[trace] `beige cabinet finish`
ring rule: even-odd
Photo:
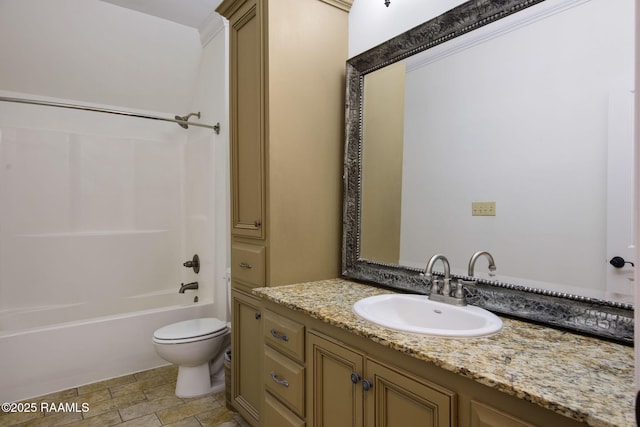
[[[285,425],[304,423],[305,411],[305,389],[306,373],[304,348],[305,338],[305,328],[303,324],[292,320],[285,316],[269,310],[265,310],[263,329],[265,346],[264,351],[264,359],[263,376],[265,391],[265,417],[262,421],[262,426],[280,426],[283,421]]]
[[[215,11],[229,20],[230,98],[231,261],[232,287],[248,292],[255,287],[287,284],[338,277],[340,273],[342,188],[342,149],[344,141],[344,78],[348,49],[348,12],[353,0],[224,0]],[[245,331],[246,324],[234,324],[232,332],[233,360],[232,376],[244,378],[246,382],[233,381],[234,406],[253,426],[260,423],[261,404],[265,401],[261,367],[251,382],[245,368],[253,375],[263,362],[262,350],[236,355],[236,348],[254,338],[254,330]],[[278,417],[280,406],[265,404],[271,417]],[[233,303],[234,310],[245,306]]]
[[[305,368],[287,357],[268,347],[265,347],[264,373],[263,376],[265,388],[270,394],[277,398],[290,409],[300,416],[304,416],[304,412],[305,392],[304,388],[305,380]]]
[[[534,425],[512,416],[492,407],[476,401],[471,401],[471,427],[535,427]]]
[[[371,359],[359,350],[312,331],[308,333],[308,339],[311,365],[308,383],[310,404],[309,413],[309,425],[320,427],[362,426],[391,427],[419,426],[432,427],[449,427],[454,426],[457,412],[455,393],[414,375],[409,374],[394,366]]]
[[[363,425],[364,416],[361,379],[364,368],[364,358],[363,354],[333,341],[322,337],[318,334],[309,332],[307,342],[310,368],[308,373],[307,384],[309,402],[308,419],[310,426],[343,427],[358,427]]]
[[[263,424],[264,426],[285,427],[305,427],[305,422],[294,414],[286,407],[268,393],[267,393],[265,397]]]
[[[271,286],[337,277],[340,272],[342,182],[342,150],[344,138],[344,78],[348,49],[348,12],[351,0],[224,0],[216,10],[229,20],[230,48],[230,85],[231,225],[232,243],[253,244],[265,248],[264,285]],[[242,260],[232,253],[232,269],[237,268]]]
[[[232,292],[232,333],[237,329],[242,330],[241,334],[233,333],[232,338],[232,375],[231,392],[233,405],[248,422],[257,425],[263,398],[262,388],[259,381],[262,373],[262,358],[257,356],[263,352],[262,335],[262,314],[259,300],[235,288]]]
[[[297,415],[290,405],[267,392],[267,397],[280,404],[278,413],[309,427],[411,426],[464,427],[529,427],[536,426],[577,427],[583,424],[531,403],[405,354],[305,314],[267,300],[263,300],[264,316],[272,319],[270,328],[264,327],[264,338],[266,342],[272,328],[278,330],[284,325],[305,331],[305,354],[303,359],[290,359],[306,372],[305,394],[302,398],[306,403],[305,415]],[[266,417],[262,425],[266,427],[278,427],[282,424],[268,422]],[[372,386],[366,391],[362,388],[365,380]],[[285,357],[283,352],[267,343],[280,355]],[[269,419],[274,419],[278,414],[271,414]],[[268,402],[264,406],[275,406]],[[285,319],[281,324],[277,319]]]

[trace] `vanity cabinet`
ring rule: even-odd
[[[309,426],[341,427],[382,426],[400,426],[451,427],[456,425],[457,405],[457,398],[455,393],[417,376],[406,372],[396,366],[377,361],[357,349],[336,341],[313,330],[308,335],[309,357],[312,362],[308,378],[309,400]]]
[[[275,421],[284,416],[290,425],[304,425],[305,409],[305,354],[304,350],[305,330],[304,325],[269,310],[265,310],[264,326],[263,330],[265,343],[264,354],[263,380],[266,393],[264,426],[281,426]]]
[[[262,362],[262,312],[260,300],[248,294],[237,289],[233,289],[231,293],[232,309],[232,374],[231,393],[233,405],[244,418],[249,421],[257,422],[262,404],[263,397],[262,388],[258,384],[258,380],[261,376]],[[242,330],[241,334],[235,333],[236,330]]]
[[[342,200],[342,160],[344,137],[345,64],[348,56],[348,13],[353,0],[224,0],[215,11],[229,20],[230,176],[231,198],[231,272],[233,288],[247,292],[256,287],[287,284],[339,277],[341,264]],[[247,342],[256,331],[246,332],[244,325],[234,324],[232,331],[233,360],[232,375],[246,378],[244,357],[257,362],[249,369],[253,374],[263,350],[248,355],[235,355],[236,342]],[[247,383],[233,381],[234,406],[252,425],[259,425],[261,407],[240,398],[246,392],[235,387],[250,387]],[[253,377],[252,393],[261,393],[260,400],[274,417],[282,412],[272,395],[265,401],[261,373]],[[234,309],[242,306],[234,303]]]
[[[265,389],[263,427],[295,426],[320,427],[391,427],[420,426],[451,427],[530,427],[537,426],[576,427],[585,425],[576,421],[429,363],[402,353],[391,346],[384,346],[370,339],[355,334],[297,310],[263,299],[263,339],[265,347],[265,365],[263,369],[263,382]],[[319,302],[318,311],[335,313],[338,320],[342,310]],[[285,387],[276,383],[283,380],[288,382],[290,391]],[[270,294],[271,289],[256,292]],[[271,376],[272,371],[275,375],[275,382]]]
[[[471,427],[535,427],[534,425],[506,413],[500,410],[476,401],[471,401]]]

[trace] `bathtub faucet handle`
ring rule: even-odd
[[[193,269],[196,274],[199,273],[200,265],[200,263],[199,258],[197,254],[195,254],[192,259],[183,263],[183,266],[189,268],[193,268]]]
[[[194,290],[198,289],[198,282],[192,282],[186,284],[182,283],[180,287],[179,293],[185,293],[185,290]]]

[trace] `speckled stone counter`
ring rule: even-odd
[[[500,332],[489,337],[456,339],[424,336],[393,331],[365,321],[353,313],[352,304],[365,297],[392,292],[387,290],[339,279],[329,280],[253,290],[256,295],[371,340],[447,370],[472,379],[482,384],[529,401],[556,412],[595,427],[607,426],[626,427],[635,426],[634,409],[634,357],[633,348],[601,340],[507,318],[502,318],[504,325]]]

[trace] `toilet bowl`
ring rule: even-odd
[[[215,318],[200,318],[174,323],[157,329],[153,335],[153,342],[157,353],[161,358],[179,366],[175,394],[179,397],[194,397],[212,393],[216,393],[224,390],[224,355],[230,346],[230,329],[227,323]]]

